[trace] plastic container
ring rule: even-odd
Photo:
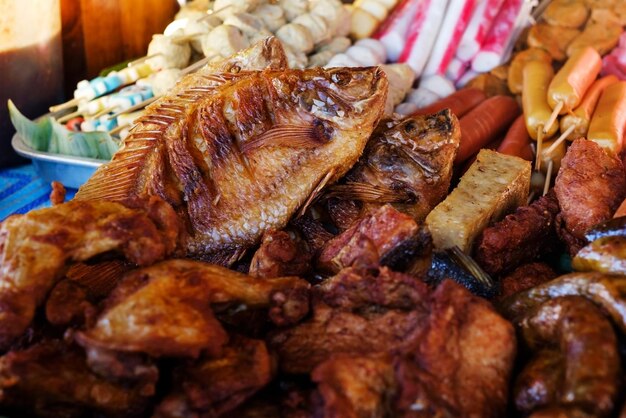
[[[7,110],[7,100],[11,99],[26,116],[33,118],[47,113],[49,105],[63,101],[63,70],[61,28],[60,0],[0,0],[0,167],[12,165],[21,161],[11,147],[11,139],[14,133]]]

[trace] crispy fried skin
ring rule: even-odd
[[[497,299],[502,300],[516,293],[529,289],[553,279],[557,277],[557,273],[552,270],[548,265],[541,263],[528,263],[517,268],[503,279],[500,281],[500,294]]]
[[[106,300],[105,307],[93,327],[76,334],[77,342],[86,347],[97,347],[126,352],[140,352],[155,356],[187,356],[196,357],[203,351],[212,356],[219,356],[228,336],[213,314],[212,305],[222,306],[243,304],[250,308],[269,308],[270,318],[281,326],[296,322],[308,312],[309,284],[303,280],[293,277],[270,279],[258,279],[217,266],[190,260],[168,260],[146,268],[133,271],[126,275],[122,282]]]
[[[485,229],[478,238],[476,244],[475,259],[487,273],[496,276],[512,270],[524,262],[531,262],[539,256],[551,252],[557,244],[557,239],[555,225],[555,218],[559,210],[559,206],[555,194],[552,192],[527,206],[520,207],[512,214],[508,215],[501,221]]]
[[[169,205],[155,196],[146,202],[128,201],[126,205],[102,201],[98,202],[84,202],[72,201],[49,208],[32,211],[25,215],[13,215],[0,224],[0,350],[7,349],[13,340],[23,332],[31,321],[36,307],[41,304],[47,293],[64,274],[69,263],[83,261],[100,254],[111,252],[117,252],[130,261],[140,265],[148,265],[172,253],[177,245],[179,229],[177,218]]]
[[[338,354],[332,356],[326,361],[317,366],[311,375],[312,380],[318,384],[317,390],[321,401],[321,410],[317,413],[320,417],[329,418],[387,418],[391,406],[391,402],[396,389],[396,382],[393,365],[387,355],[354,357],[346,354]]]
[[[51,291],[46,302],[45,308],[46,318],[49,323],[58,326],[67,326],[71,324],[82,324],[91,313],[95,312],[96,309],[89,299],[88,293],[83,286],[74,281],[65,279],[59,282]]]
[[[567,229],[574,237],[583,240],[585,232],[594,225],[611,218],[616,209],[623,200],[626,192],[626,176],[621,160],[615,156],[609,155],[598,145],[594,142],[583,139],[578,139],[572,143],[561,163],[561,167],[555,181],[555,190],[565,225]]]
[[[427,312],[428,288],[424,283],[412,277],[383,268],[370,272],[351,268],[345,269],[337,275],[329,279],[320,287],[315,289],[313,301],[313,317],[295,327],[279,331],[270,336],[270,345],[278,354],[281,369],[289,373],[308,373],[334,353],[366,354],[379,351],[383,348],[391,351],[413,346],[420,337]]]
[[[216,416],[223,416],[240,405],[271,381],[274,374],[271,357],[263,341],[237,337],[232,340],[230,345],[226,347],[222,356],[216,359],[201,359],[178,369],[175,373],[177,382],[175,386],[174,393],[164,399],[155,412],[154,418],[179,417]]]
[[[397,270],[403,270],[410,269],[423,258],[428,265],[424,270],[430,266],[430,257],[432,248],[430,236],[426,231],[421,230],[413,218],[400,212],[390,205],[384,205],[338,236],[330,240],[322,250],[317,261],[317,265],[321,270],[331,273],[337,273],[343,268],[359,263],[379,264],[392,266]]]
[[[567,296],[547,301],[534,312],[529,314],[518,324],[527,345],[534,351],[547,346],[557,348],[563,357],[564,367],[563,379],[558,382],[557,393],[557,405],[565,407],[574,407],[598,417],[608,417],[616,406],[621,370],[621,364],[617,346],[617,339],[610,322],[594,304],[581,297]],[[534,390],[530,385],[526,391]]]
[[[141,416],[152,393],[142,393],[137,387],[106,381],[90,371],[85,362],[84,355],[74,347],[69,347],[59,341],[49,341],[37,344],[23,351],[12,351],[0,358],[0,405],[7,407],[17,407],[32,412],[38,416],[57,417],[82,417],[97,413],[107,416],[124,417]]]
[[[286,276],[300,276],[309,272],[311,268],[311,260],[313,256],[306,242],[301,239],[297,236],[286,231],[270,231],[264,235],[259,249],[256,251],[250,264],[249,275],[261,278],[270,278]]]
[[[433,411],[440,411],[441,416],[474,417],[478,418],[499,417],[503,415],[508,397],[508,386],[516,353],[516,340],[513,326],[496,312],[487,301],[473,295],[461,286],[450,280],[446,280],[436,289],[431,298],[431,311],[426,327],[426,331],[420,340],[418,349],[409,354],[410,360],[422,370],[417,376],[409,370],[404,376],[413,382],[413,386],[399,382],[402,388],[397,407],[410,417],[426,417],[433,416],[427,409],[409,414],[409,410],[415,410],[417,401],[431,406]]]

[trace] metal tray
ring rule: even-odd
[[[102,160],[70,156],[33,150],[27,145],[17,133],[12,138],[11,144],[13,148],[19,155],[32,160],[36,172],[45,182],[59,181],[66,187],[77,188],[87,181],[93,174],[99,166],[107,161]]]

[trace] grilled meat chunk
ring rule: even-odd
[[[300,276],[309,272],[311,268],[311,262],[313,255],[307,243],[293,232],[284,231],[269,231],[263,237],[260,247],[255,253],[250,264],[249,275],[261,278],[271,278],[285,276]]]
[[[477,239],[475,253],[475,259],[486,272],[494,276],[502,274],[512,270],[523,263],[532,261],[538,257],[554,250],[558,243],[555,226],[555,218],[559,210],[558,202],[553,192],[542,197],[528,206],[519,207],[513,214],[508,215],[501,221],[485,229]]]

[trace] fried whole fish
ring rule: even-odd
[[[452,165],[460,142],[460,130],[457,118],[447,109],[435,114],[415,116],[381,122],[374,133],[357,165],[346,175],[344,183],[332,187],[329,196],[340,200],[330,203],[329,209],[333,218],[344,225],[349,222],[339,218],[349,212],[358,219],[365,214],[382,206],[386,203],[391,203],[396,209],[411,216],[419,222],[423,221],[426,216],[447,194],[452,174]],[[360,203],[360,211],[350,211],[347,207],[352,202]]]
[[[182,251],[185,255],[227,265],[235,261],[245,249],[257,243],[266,230],[283,228],[294,213],[325,185],[338,179],[356,162],[382,113],[387,92],[387,81],[381,69],[373,68],[244,71],[205,76],[205,82],[199,87],[182,80],[187,86],[155,102],[138,121],[111,163],[102,166],[80,190],[76,198],[116,200],[134,196],[158,195],[170,203],[187,225],[187,235],[183,240]]]

